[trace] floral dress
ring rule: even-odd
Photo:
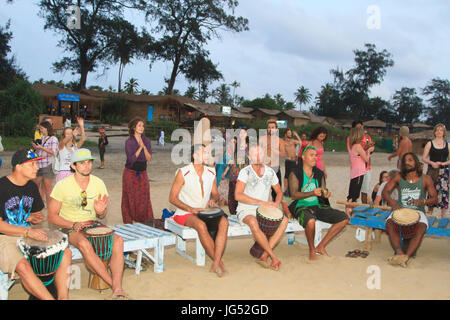
[[[438,196],[437,208],[438,207],[442,209],[448,209],[449,197],[449,170],[448,166],[444,169],[440,169],[439,171],[439,175],[436,182],[435,183],[435,188],[437,192]]]

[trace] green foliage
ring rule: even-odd
[[[127,101],[125,98],[118,96],[109,96],[102,106],[101,113],[101,120],[106,123],[117,125],[123,122],[123,115],[127,105]]]
[[[254,100],[246,100],[240,105],[243,107],[247,107],[257,109],[262,108],[269,109],[282,110],[282,108],[278,105],[277,104],[275,100],[270,97],[265,96],[267,97],[252,99]]]
[[[41,0],[39,4],[39,16],[45,20],[44,30],[52,30],[61,36],[58,44],[68,55],[53,64],[53,69],[58,72],[70,71],[74,74],[80,74],[79,89],[86,89],[86,82],[88,73],[95,71],[102,65],[107,66],[113,59],[114,50],[118,41],[118,37],[124,30],[128,30],[130,24],[124,18],[124,7],[138,8],[138,0],[107,1],[103,0],[99,1],[83,0],[76,1],[80,11],[82,24],[80,30],[72,30],[67,27],[67,10],[71,2],[64,0]]]
[[[422,99],[418,96],[414,88],[408,88],[404,87],[400,90],[396,90],[396,91],[393,97],[393,105],[395,109],[397,117],[397,123],[412,123],[418,121],[421,114],[423,112],[424,106]]]
[[[15,136],[5,137],[2,139],[2,143],[4,147],[5,151],[13,151],[25,148],[31,148],[32,146],[31,144],[32,138],[31,134],[30,136]]]
[[[444,123],[448,129],[450,126],[450,80],[436,78],[432,79],[422,91],[425,96],[427,97],[427,101],[430,105],[430,107],[426,108],[427,117],[427,124],[434,125],[438,123]]]
[[[0,26],[0,90],[1,90],[12,84],[19,79],[25,79],[26,77],[25,73],[16,65],[15,58],[14,56],[7,58],[11,51],[11,48],[9,44],[12,38],[12,32],[9,31],[10,25],[10,21],[8,21],[5,27]]]
[[[20,80],[8,87],[0,94],[0,117],[5,123],[5,134],[12,136],[28,136],[32,137],[33,132],[35,128],[39,114],[43,113],[45,109],[45,106],[41,95],[33,89],[30,83],[24,80]]]
[[[188,66],[192,56],[194,56],[214,37],[219,37],[219,31],[229,31],[240,32],[248,29],[248,19],[234,16],[234,12],[238,5],[238,1],[227,1],[213,0],[207,1],[185,0],[154,0],[150,1],[146,1],[146,17],[155,23],[155,27],[151,31],[156,34],[164,34],[156,43],[158,48],[155,59],[159,59],[172,63],[172,69],[170,77],[167,81],[168,87],[168,94],[171,94],[175,84],[176,78],[180,72],[183,72],[183,65]]]
[[[145,125],[145,135],[150,138],[153,139],[157,139],[159,136],[161,130],[163,130],[165,135],[166,139],[171,137],[173,131],[174,131],[179,128],[179,124],[177,122],[168,120],[162,120],[158,121],[152,121],[148,124]]]

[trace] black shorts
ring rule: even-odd
[[[352,200],[352,202],[356,202],[360,195],[362,185],[364,177],[364,175],[357,177],[350,180],[349,190],[348,193],[347,200]]]
[[[289,178],[289,175],[291,171],[295,171],[297,168],[297,161],[285,160],[285,173],[284,178],[287,179]]]
[[[327,223],[331,224],[335,224],[345,220],[349,219],[348,215],[344,212],[330,207],[322,208],[318,206],[313,206],[309,207],[303,207],[297,208],[293,215],[299,222],[302,227],[305,228],[307,224],[310,219],[315,219]]]

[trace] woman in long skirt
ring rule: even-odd
[[[150,195],[150,186],[147,171],[147,164],[152,158],[151,144],[150,140],[144,134],[144,120],[140,118],[135,118],[128,123],[130,137],[125,141],[125,150],[127,158],[123,174],[122,185],[122,202],[121,206],[123,221],[124,223],[141,222],[145,222],[153,218],[153,213]]]

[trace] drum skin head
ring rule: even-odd
[[[113,232],[113,230],[107,227],[93,227],[95,228],[90,228],[85,231],[86,233],[87,234],[93,236],[105,235]]]
[[[32,239],[28,237],[28,238],[23,239],[23,243],[30,246],[47,247],[55,244],[59,242],[63,239],[64,235],[63,233],[58,230],[54,230],[42,229],[46,232],[48,240],[46,241],[40,241]]]
[[[394,222],[400,225],[408,225],[416,223],[420,218],[419,214],[416,210],[408,208],[400,208],[402,209],[395,210],[393,213],[392,218]]]
[[[221,208],[217,207],[212,207],[208,208],[205,208],[204,211],[198,213],[205,214],[214,214],[222,211]]]
[[[279,209],[274,207],[268,206],[259,206],[257,210],[261,215],[269,219],[274,220],[281,220],[283,217],[283,212]]]

